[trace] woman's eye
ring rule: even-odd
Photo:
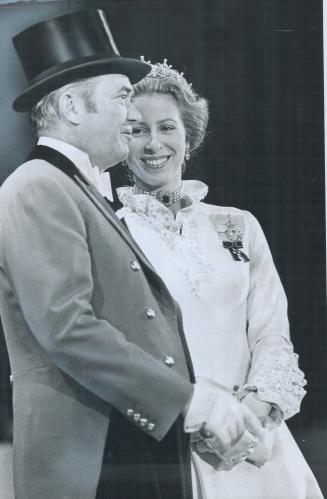
[[[145,133],[147,131],[143,128],[139,127],[133,127],[132,134],[136,136],[139,136]]]
[[[172,125],[165,125],[161,127],[161,130],[165,132],[168,132],[176,130],[174,129],[176,128]]]

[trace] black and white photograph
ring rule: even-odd
[[[327,496],[327,410],[326,211],[324,95],[327,89],[327,7],[322,0],[0,0],[0,152],[0,499],[322,499]]]

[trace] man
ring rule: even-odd
[[[204,379],[193,391],[194,378],[178,308],[160,279],[103,197],[111,198],[108,184],[104,187],[101,172],[127,157],[132,122],[141,118],[130,102],[133,84],[149,72],[147,64],[119,56],[102,11],[90,10],[63,16],[34,25],[18,35],[14,42],[29,81],[29,87],[14,101],[16,111],[31,111],[31,122],[39,138],[38,144],[26,163],[19,167],[3,185],[0,195],[0,307],[13,376],[15,493],[17,499],[40,499],[143,498],[191,498],[187,432],[201,430],[212,446],[222,454],[229,445],[239,440],[247,429],[257,436],[261,430],[258,420],[225,390]]]

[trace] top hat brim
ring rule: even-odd
[[[62,64],[55,68],[51,68],[49,72],[44,72],[31,82],[29,88],[16,98],[13,104],[14,110],[18,112],[25,112],[30,111],[33,106],[47,94],[79,79],[88,78],[109,74],[121,74],[128,77],[131,83],[134,84],[141,80],[152,70],[150,65],[136,59],[126,58],[117,56],[115,59],[111,56],[110,58],[100,58],[89,60],[86,58],[81,58],[81,60],[66,64]]]

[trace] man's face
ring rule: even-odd
[[[105,169],[118,163],[126,158],[128,154],[128,145],[131,138],[132,130],[132,122],[140,119],[140,114],[130,102],[132,91],[132,87],[127,77],[123,75],[114,74],[100,77],[98,82],[94,91],[94,101],[96,109],[95,113],[85,111],[81,125],[82,137],[82,141],[81,148],[88,152],[92,163],[101,169]]]

